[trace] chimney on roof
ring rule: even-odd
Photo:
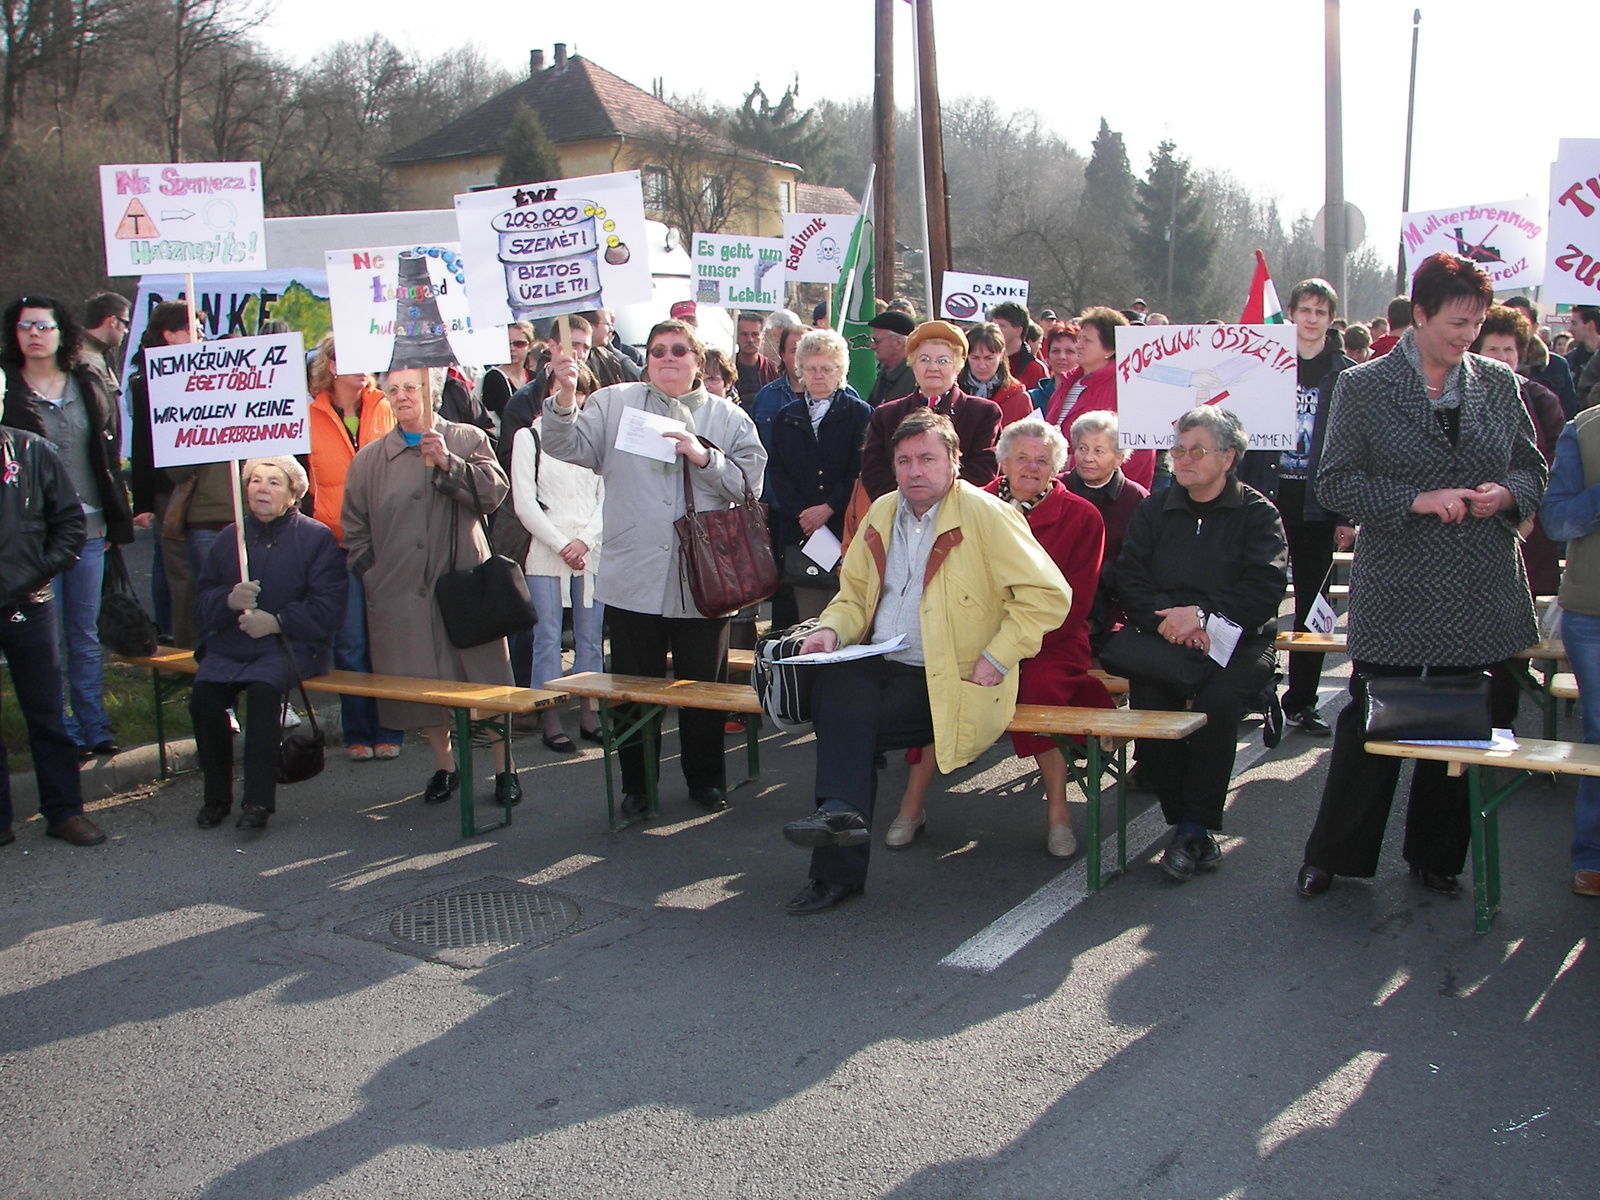
[[[562,68],[566,65],[567,59],[567,44],[558,42],[554,44],[554,66],[558,69]]]
[[[541,72],[544,68],[544,51],[541,49],[534,49],[530,51],[530,76]]]

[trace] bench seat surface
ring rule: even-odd
[[[1515,750],[1495,750],[1460,747],[1414,745],[1396,742],[1369,741],[1366,745],[1368,752],[1387,756],[1462,763],[1467,766],[1484,766],[1537,772],[1600,776],[1600,746],[1520,737]]]

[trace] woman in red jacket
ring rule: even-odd
[[[1046,419],[1061,431],[1070,431],[1077,418],[1086,412],[1100,410],[1118,411],[1115,360],[1115,332],[1118,327],[1129,323],[1118,311],[1105,307],[1087,309],[1079,318],[1078,368],[1057,385],[1050,398]],[[1124,475],[1148,489],[1153,481],[1156,455],[1152,449],[1132,452],[1123,466]]]
[[[966,365],[958,377],[957,384],[965,394],[991,400],[1001,408],[1001,428],[1033,414],[1033,406],[1027,390],[1011,376],[1006,354],[1004,335],[997,325],[986,323],[967,331],[968,353]]]

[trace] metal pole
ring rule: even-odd
[[[1420,19],[1420,8],[1414,11],[1406,133],[1402,205],[1402,216],[1410,210],[1409,193],[1411,178],[1413,131]],[[1402,227],[1399,245],[1396,284],[1396,294],[1407,294],[1409,289],[1406,268],[1406,253],[1404,231]]]
[[[895,120],[893,66],[893,27],[895,10],[898,0],[877,0],[876,12],[875,113],[875,153],[877,188],[875,267],[876,296],[886,301],[895,294],[896,245],[895,226]]]
[[[1340,23],[1339,0],[1325,0],[1326,97],[1325,102],[1326,131],[1325,260],[1324,273],[1338,295],[1345,296],[1346,268],[1348,245],[1343,179],[1342,128],[1342,94],[1340,52]]]
[[[1178,177],[1175,160],[1168,155],[1168,168],[1171,174],[1171,206],[1169,222],[1167,229],[1167,273],[1165,303],[1166,310],[1170,314],[1173,309],[1173,298],[1177,194],[1178,186]]]
[[[942,147],[942,123],[937,82],[932,0],[915,0],[919,111],[922,133],[922,166],[924,179],[930,307],[930,317],[934,311],[934,296],[942,286],[943,272],[950,268],[948,215]]]

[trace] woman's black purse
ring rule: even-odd
[[[806,587],[837,591],[840,585],[837,570],[826,570],[805,554],[802,545],[788,544],[783,547],[783,559],[780,582],[795,587]]]
[[[158,644],[158,628],[137,599],[119,545],[108,545],[105,551],[105,567],[98,627],[99,640],[104,647],[123,657],[139,657],[154,654]]]
[[[1469,675],[1374,677],[1367,678],[1364,723],[1366,740],[1391,741],[1489,741],[1493,738],[1490,676],[1486,673]]]
[[[282,785],[301,782],[317,776],[324,770],[326,738],[317,721],[294,657],[293,648],[281,632],[276,635],[279,651],[284,660],[286,677],[280,718],[287,712],[291,690],[298,685],[311,730],[297,730],[281,740],[279,746],[278,781]]]
[[[1192,647],[1175,645],[1157,634],[1145,632],[1125,626],[1110,637],[1099,656],[1102,667],[1111,673],[1131,679],[1143,679],[1169,688],[1187,697],[1197,694],[1209,675],[1214,664],[1207,654]]]
[[[464,651],[533,628],[537,618],[521,564],[492,551],[486,560],[473,568],[455,569],[459,523],[451,513],[451,571],[440,576],[434,590],[448,638],[454,647]],[[488,522],[483,514],[474,474],[468,466],[466,473],[473,497],[473,507],[487,540],[491,538]]]

